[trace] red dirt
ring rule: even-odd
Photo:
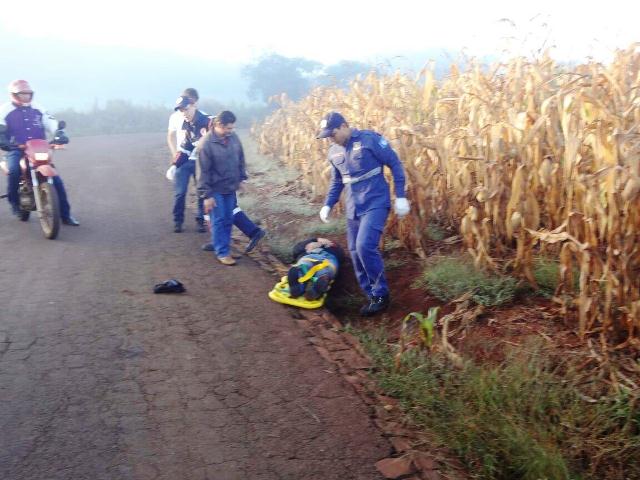
[[[570,325],[566,325],[556,305],[550,300],[540,297],[525,296],[510,304],[496,308],[489,308],[461,333],[450,340],[453,346],[465,356],[479,362],[497,363],[503,361],[507,346],[524,346],[531,338],[544,338],[548,346],[559,350],[580,348],[581,342]],[[351,261],[348,255],[334,284],[326,304],[327,308],[345,324],[349,323],[355,327],[374,330],[384,326],[390,342],[398,341],[402,322],[406,315],[412,312],[426,314],[431,307],[440,307],[439,318],[454,311],[456,305],[442,301],[412,284],[421,277],[425,265],[419,257],[403,248],[390,248],[383,252],[385,271],[391,292],[392,302],[390,308],[383,314],[370,318],[363,318],[357,313],[365,300],[354,274]],[[304,219],[297,219],[289,212],[270,213],[266,220],[269,225],[277,227],[278,235],[285,237],[293,235],[297,227]],[[437,256],[457,253],[461,247],[443,242],[429,241],[428,252]],[[337,243],[348,253],[345,234],[324,235]]]

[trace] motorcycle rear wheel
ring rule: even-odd
[[[54,186],[49,183],[43,183],[38,186],[41,202],[42,209],[40,219],[41,228],[46,239],[55,239],[58,234],[60,226],[59,200]]]

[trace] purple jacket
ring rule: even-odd
[[[7,126],[7,135],[13,144],[24,144],[27,140],[36,139],[47,139],[47,133],[53,133],[57,129],[58,121],[41,107],[34,104],[26,107],[16,105],[12,103],[6,103],[0,107],[0,125],[3,124]]]

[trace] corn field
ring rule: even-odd
[[[281,107],[254,131],[263,153],[274,155],[301,171],[303,181],[319,198],[327,192],[331,169],[326,159],[327,142],[314,139],[322,116],[332,110],[341,111],[352,127],[374,129],[387,137],[403,162],[407,176],[407,193],[413,209],[408,219],[390,222],[389,228],[410,248],[424,256],[426,227],[432,220],[456,227],[477,267],[514,274],[536,286],[532,268],[535,258],[542,254],[559,259],[559,281],[554,298],[566,315],[576,319],[580,336],[599,334],[603,347],[640,347],[640,129],[640,45],[616,52],[614,60],[608,65],[593,62],[564,68],[546,54],[534,60],[518,58],[488,67],[470,63],[464,68],[452,67],[448,77],[437,82],[429,65],[414,78],[399,74],[380,76],[373,74],[353,80],[348,90],[318,88],[297,104],[282,96],[279,100]]]

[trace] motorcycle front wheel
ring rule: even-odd
[[[42,209],[40,213],[40,224],[45,238],[50,239],[55,239],[58,234],[60,226],[60,222],[59,203],[57,193],[54,186],[49,183],[43,183],[38,186]]]

